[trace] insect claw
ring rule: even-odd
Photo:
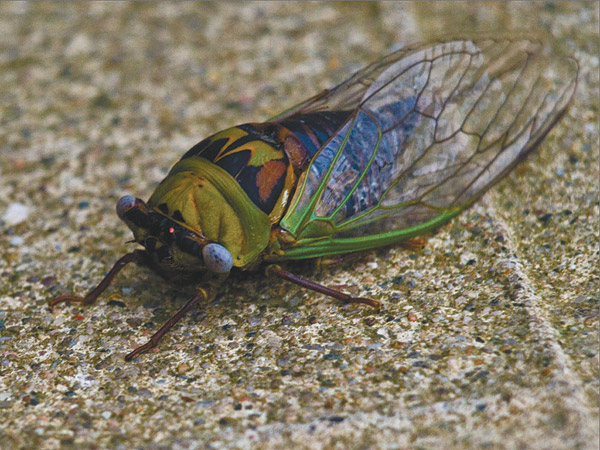
[[[138,354],[143,353],[149,350],[154,347],[158,345],[158,341],[157,339],[155,343],[152,338],[147,342],[147,343],[138,347],[124,357],[125,361],[130,361],[135,358]]]
[[[370,306],[374,308],[378,311],[380,311],[382,307],[381,303],[372,299],[368,298],[356,297],[352,297],[346,300],[345,299],[345,303],[350,304],[364,304]]]
[[[53,299],[48,302],[48,306],[52,312],[54,308],[57,304],[63,303],[72,302],[76,303],[89,304],[93,302],[93,300],[89,301],[88,297],[81,297],[66,295],[60,296]]]

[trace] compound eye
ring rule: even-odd
[[[218,273],[226,273],[231,270],[233,263],[233,259],[231,254],[226,248],[219,244],[212,243],[206,245],[202,250],[202,252],[204,263],[210,271]]]
[[[127,195],[120,198],[117,203],[116,207],[117,215],[122,219],[124,218],[124,214],[130,210],[135,206],[136,202],[136,197],[129,195]]]

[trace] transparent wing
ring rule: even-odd
[[[332,111],[341,110],[354,110],[360,103],[368,89],[379,77],[382,73],[403,58],[428,46],[428,44],[416,44],[409,47],[406,47],[386,56],[379,60],[365,67],[340,84],[333,88],[324,90],[315,96],[285,111],[270,119],[270,121],[279,121],[297,114],[304,114],[328,110]]]
[[[471,204],[491,186],[505,175],[540,142],[565,111],[576,89],[578,67],[574,59],[555,57],[542,43],[525,40],[513,41],[457,41],[416,47],[392,54],[379,63],[370,66],[320,99],[316,97],[291,113],[305,112],[303,108],[341,108],[361,97],[349,119],[315,156],[300,182],[289,209],[280,224],[297,239],[297,245],[285,251],[288,258],[304,258],[376,247],[411,237],[442,224]]]

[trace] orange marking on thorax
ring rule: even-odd
[[[280,160],[271,160],[266,162],[265,162],[261,169],[257,174],[256,181],[259,191],[259,197],[264,203],[268,199],[277,183],[286,170],[286,164]]]

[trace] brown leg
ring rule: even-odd
[[[331,266],[336,266],[365,256],[375,251],[372,249],[370,250],[366,250],[325,257],[318,258],[317,263],[319,268]],[[423,248],[426,241],[423,239],[417,238],[413,238],[400,242],[398,245],[410,250],[418,250]]]
[[[134,251],[123,256],[117,261],[103,280],[98,285],[98,286],[91,291],[84,297],[70,296],[71,295],[60,296],[50,300],[48,304],[51,310],[58,304],[66,302],[73,302],[80,303],[84,305],[89,305],[95,302],[95,301],[110,284],[114,278],[125,266],[131,262],[140,262],[140,251]]]
[[[317,260],[318,268],[333,266],[337,266],[345,263],[362,257],[372,252],[372,250],[366,250],[327,257],[322,257]]]
[[[426,242],[426,240],[425,239],[417,238],[413,238],[400,242],[400,245],[408,249],[414,250],[418,250],[423,248]]]
[[[153,334],[148,342],[143,345],[138,347],[129,354],[125,356],[125,360],[128,361],[132,360],[138,354],[145,352],[158,345],[158,344],[161,339],[182,317],[198,303],[203,300],[207,300],[211,296],[213,291],[212,290],[210,295],[205,289],[199,288],[200,293],[192,298],[185,304],[183,308],[170,318],[157,332]]]
[[[305,288],[319,292],[347,303],[365,304],[373,307],[377,309],[381,308],[380,302],[367,298],[354,297],[336,290],[332,289],[311,281],[292,274],[289,272],[276,265],[271,265],[266,268],[267,275],[274,275],[299,285]]]

